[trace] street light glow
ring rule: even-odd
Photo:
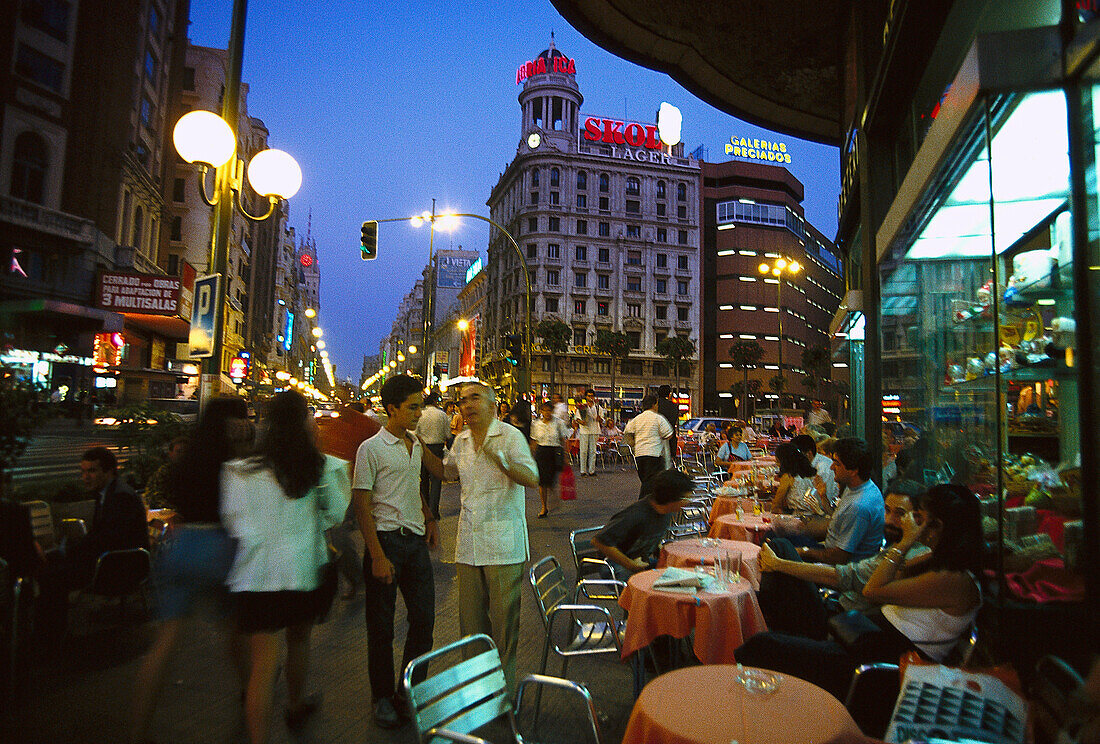
[[[316,327],[312,329],[312,335],[317,338],[319,338],[323,335],[323,331],[320,327]]]
[[[414,345],[409,345],[408,350],[411,353],[409,354],[413,354],[417,353],[417,347]]]
[[[678,108],[666,102],[661,102],[658,113],[657,122],[660,138],[665,145],[672,146],[680,143],[681,137],[682,114]]]
[[[300,167],[294,158],[284,151],[277,149],[267,149],[256,154],[249,163],[247,169],[247,177],[254,190],[261,196],[288,199],[299,191],[302,181],[302,173]]]
[[[188,113],[179,119],[173,131],[173,142],[179,155],[188,163],[202,163],[216,168],[222,166],[232,158],[236,147],[236,138],[231,128],[220,116],[206,110],[196,110]]]
[[[326,347],[326,342],[322,340],[318,340],[316,343],[316,348],[319,349],[325,349]]]
[[[456,324],[458,329],[461,331],[466,331],[469,326],[469,321],[465,319],[459,319]]]
[[[758,266],[760,274],[766,274],[770,272],[770,266],[766,263],[762,263]]]
[[[310,307],[305,310],[304,313],[306,317],[311,319],[315,317],[317,313],[314,308]]]

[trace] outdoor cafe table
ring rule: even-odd
[[[627,724],[622,744],[764,744],[855,744],[868,741],[842,704],[825,690],[799,678],[773,673],[779,680],[778,689],[770,693],[748,691],[738,680],[739,668],[734,665],[708,665],[680,668],[659,676],[645,686],[635,704]]]
[[[661,576],[662,570],[648,570],[632,575],[618,602],[628,613],[621,658],[626,659],[662,634],[685,639],[694,627],[695,632],[693,649],[696,657],[704,664],[732,663],[734,650],[755,633],[767,630],[754,590],[749,582],[743,580],[732,584],[724,591],[692,593],[665,591],[652,588],[654,581]]]
[[[686,568],[691,568],[704,563],[711,566],[718,551],[722,551],[727,554],[739,553],[741,557],[740,566],[740,575],[748,581],[754,590],[759,590],[760,580],[759,555],[761,548],[751,542],[728,540],[719,540],[716,546],[704,545],[701,539],[692,538],[665,543],[662,547],[656,567],[661,568],[668,566]]]
[[[718,517],[712,521],[709,536],[723,539],[752,542],[759,545],[765,532],[771,529],[771,524],[764,521],[766,516],[770,521],[772,514],[757,516],[747,512],[739,520],[736,514],[728,514]]]
[[[744,496],[739,497],[719,495],[715,497],[712,506],[709,517],[709,521],[713,523],[715,519],[726,514],[735,513],[739,503],[744,512],[751,515],[753,512],[756,501],[752,498]]]

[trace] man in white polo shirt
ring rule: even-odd
[[[409,375],[398,375],[387,380],[380,393],[388,418],[384,428],[360,445],[357,453],[352,492],[355,511],[366,546],[364,558],[365,611],[368,640],[368,672],[372,691],[374,722],[382,728],[394,728],[409,716],[408,703],[396,693],[393,657],[394,621],[397,588],[401,590],[409,625],[400,669],[432,648],[435,610],[434,576],[428,549],[436,546],[438,537],[436,521],[429,507],[422,498],[420,486],[422,446],[411,434],[420,419],[423,396],[421,383]]]
[[[629,422],[624,429],[624,441],[632,447],[639,478],[641,482],[639,499],[645,498],[652,489],[652,478],[664,469],[665,440],[670,439],[674,433],[671,425],[658,411],[658,397],[650,393],[642,401],[643,411]]]
[[[580,475],[585,476],[596,476],[596,470],[595,466],[597,443],[605,410],[597,404],[594,391],[590,389],[586,393],[584,400],[577,408],[572,425],[578,429]]]

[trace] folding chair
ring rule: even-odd
[[[411,706],[419,742],[423,744],[445,740],[470,744],[487,744],[484,740],[470,734],[487,724],[502,719],[508,725],[511,742],[523,744],[515,716],[521,710],[526,690],[532,685],[557,687],[582,698],[592,738],[597,744],[602,743],[597,714],[591,696],[585,686],[555,677],[537,674],[527,676],[518,684],[514,704],[508,695],[498,650],[492,640],[484,634],[475,634],[416,658],[406,666],[403,677],[403,688]],[[411,680],[420,667],[435,666],[435,673],[415,685]],[[456,657],[465,659],[456,663],[446,664],[443,660],[452,660]]]
[[[592,538],[603,529],[605,525],[599,525],[571,531],[569,536],[572,556],[575,569],[575,583],[592,576],[610,578],[615,575],[612,565],[592,544]],[[606,597],[592,597],[598,599],[603,599]],[[613,598],[617,599],[618,594]]]
[[[637,465],[631,446],[625,443],[619,443],[617,450],[621,461],[625,465],[628,461],[637,470]]]
[[[46,501],[37,500],[25,502],[24,505],[30,514],[32,530],[34,538],[43,551],[47,551],[57,547],[58,543],[54,530],[53,522],[50,505]]]
[[[146,589],[151,569],[151,556],[148,550],[140,548],[104,552],[97,559],[91,583],[79,592],[78,599],[101,597],[116,600],[121,615],[124,608],[124,602],[129,596],[138,595],[141,601],[143,614],[148,612],[148,603]]]

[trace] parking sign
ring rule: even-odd
[[[212,357],[214,352],[215,326],[221,275],[216,273],[195,279],[194,294],[189,337],[190,359]]]

